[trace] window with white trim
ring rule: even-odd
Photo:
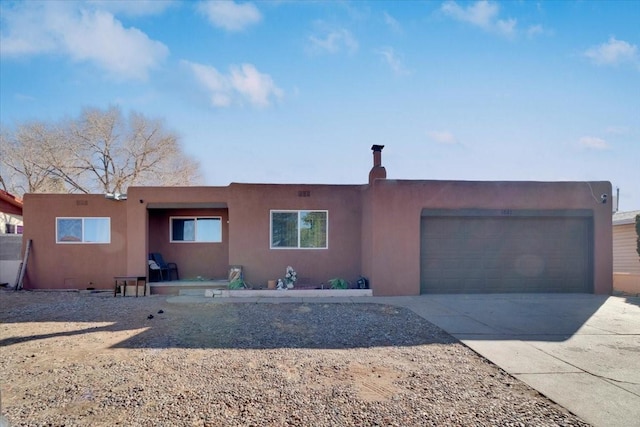
[[[328,211],[324,210],[272,210],[270,217],[270,245],[271,249],[328,249]]]
[[[23,226],[14,224],[6,223],[5,226],[5,233],[8,234],[23,234]]]
[[[202,217],[170,217],[170,242],[211,242],[215,243],[222,242],[222,217]]]
[[[110,218],[106,217],[56,217],[56,243],[63,244],[85,243],[86,244],[106,244],[110,243]]]

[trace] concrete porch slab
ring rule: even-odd
[[[309,289],[299,290],[295,289],[285,290],[251,290],[246,289],[242,290],[222,290],[220,297],[252,298],[256,297],[261,298],[310,298],[351,297],[370,297],[373,295],[371,289],[354,289],[332,290]]]

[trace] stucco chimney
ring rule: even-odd
[[[386,169],[382,165],[381,156],[381,152],[385,145],[373,145],[371,148],[373,152],[373,166],[369,174],[369,184],[372,184],[375,179],[386,179]]]

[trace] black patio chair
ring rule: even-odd
[[[148,270],[149,282],[162,282],[163,280],[163,276],[162,271],[159,265],[149,256],[148,265]]]
[[[162,280],[166,280],[171,281],[172,279],[171,272],[175,270],[176,276],[176,280],[179,280],[179,276],[177,264],[173,262],[165,262],[161,254],[159,253],[151,253],[149,257],[152,260],[160,267],[161,275]]]

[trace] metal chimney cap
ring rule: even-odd
[[[381,152],[384,147],[384,145],[374,145],[370,148],[375,152]]]

